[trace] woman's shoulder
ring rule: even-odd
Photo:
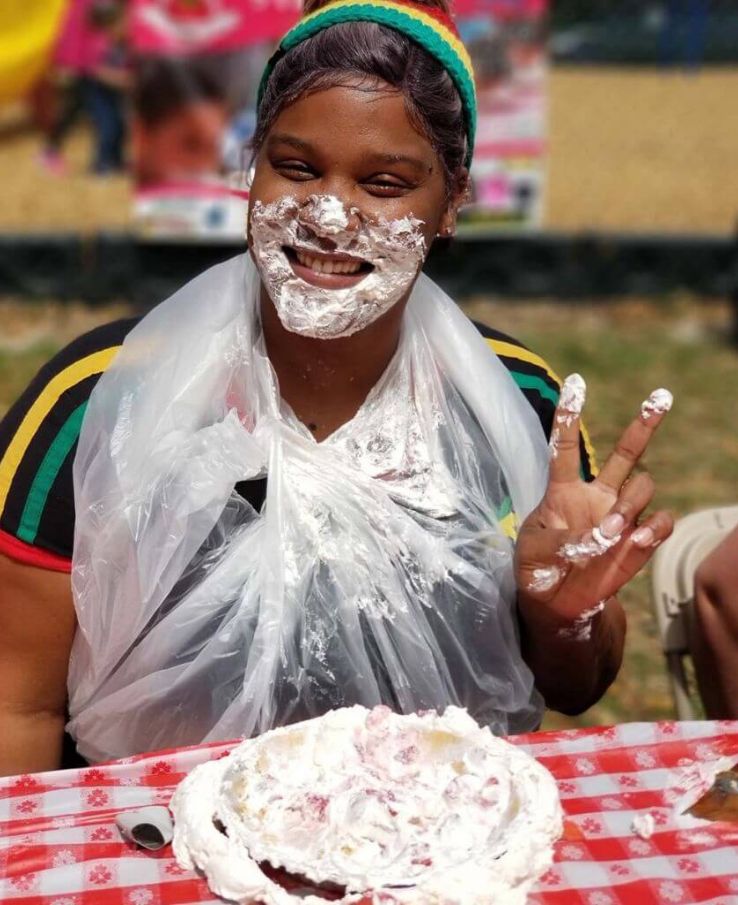
[[[91,393],[99,378],[113,360],[127,334],[137,322],[138,318],[128,318],[103,325],[77,338],[44,365],[0,422],[0,552],[27,563],[66,572],[71,566],[74,525],[72,466],[82,420]]]
[[[555,407],[558,402],[562,381],[544,358],[513,337],[494,328],[475,321],[474,325],[508,370],[519,387],[524,391],[535,408],[538,400],[546,400]]]
[[[504,365],[538,416],[546,436],[550,438],[554,414],[560,395],[562,380],[543,357],[518,340],[490,326],[474,321],[474,325]],[[591,480],[597,472],[594,450],[585,427],[582,425],[581,448],[583,472],[586,479]]]

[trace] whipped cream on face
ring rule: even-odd
[[[291,196],[266,204],[256,200],[251,211],[250,224],[253,256],[267,291],[285,328],[299,334],[324,339],[348,336],[363,329],[387,311],[407,293],[423,262],[426,248],[421,221],[412,216],[394,220],[365,221],[354,208],[347,210],[339,198],[312,194],[302,205]],[[353,286],[341,288],[317,287],[298,276],[292,266],[288,253],[317,273],[364,274]]]
[[[181,866],[202,869],[213,891],[237,902],[261,901],[266,905],[320,905],[326,901],[320,895],[294,896],[263,873],[259,865],[265,862],[305,879],[305,886],[327,884],[344,892],[343,904],[360,901],[421,905],[522,905],[532,884],[552,863],[552,845],[562,831],[562,813],[554,780],[545,768],[520,749],[481,729],[464,710],[450,706],[443,714],[397,715],[384,706],[371,710],[358,706],[329,712],[322,718],[271,731],[240,745],[226,758],[199,766],[179,785],[171,804],[175,820],[174,852]]]

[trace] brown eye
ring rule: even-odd
[[[286,178],[301,181],[312,178],[315,174],[310,167],[300,161],[287,160],[289,161],[281,161],[273,163],[273,168]]]
[[[364,183],[366,190],[371,194],[379,196],[392,197],[398,197],[404,195],[414,187],[407,182],[396,177],[382,174],[371,178]]]

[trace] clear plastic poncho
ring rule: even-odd
[[[511,504],[520,520],[537,504],[545,488],[549,452],[537,415],[471,323],[430,279],[421,274],[413,290],[395,357],[354,418],[318,444],[282,400],[263,344],[258,313],[260,276],[247,253],[205,272],[151,312],[135,327],[90,397],[74,465],[76,524],[72,579],[78,623],[69,672],[69,729],[84,757],[93,762],[148,750],[251,735],[345,705],[384,703],[403,712],[458,704],[498,734],[532,729],[539,723],[543,705],[520,653],[512,563],[513,545],[498,521]],[[266,502],[258,512],[233,488],[236,482],[268,476]]]

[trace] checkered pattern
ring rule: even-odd
[[[627,724],[622,726],[529,735],[511,739],[543,762],[557,779],[566,816],[564,836],[556,846],[554,866],[542,878],[530,900],[533,905],[690,905],[694,903],[738,905],[738,824],[700,822],[681,813],[708,786],[721,758],[726,765],[738,762],[738,722]],[[153,804],[167,804],[178,781],[198,763],[225,755],[233,744],[221,743],[131,758],[95,768],[13,777],[0,780],[0,901],[40,905],[185,905],[216,902],[201,878],[176,866],[169,846],[153,856],[121,840],[114,821],[117,811]],[[642,839],[630,829],[634,816],[651,814],[656,828],[651,839]]]

